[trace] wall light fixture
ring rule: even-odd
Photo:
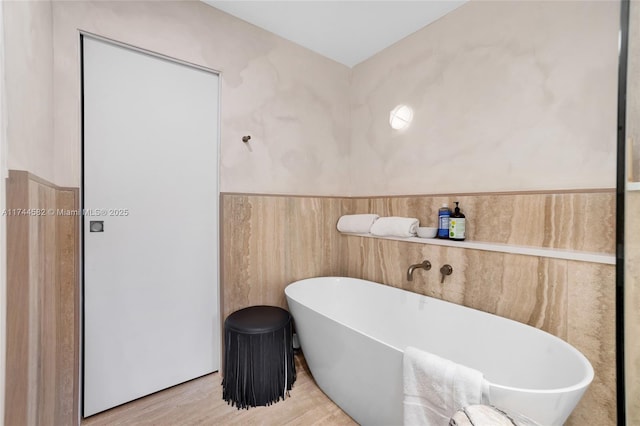
[[[413,110],[409,106],[401,104],[395,107],[390,113],[390,117],[389,122],[391,127],[396,130],[402,130],[408,127],[412,121],[413,115]]]

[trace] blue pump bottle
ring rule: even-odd
[[[449,239],[449,222],[451,214],[451,210],[449,208],[447,203],[444,203],[439,210],[438,215],[438,230],[437,237],[441,239]]]

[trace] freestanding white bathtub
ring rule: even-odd
[[[323,391],[358,423],[365,425],[401,425],[403,421],[403,396],[402,369],[403,349],[412,346],[482,372],[489,385],[491,404],[508,412],[524,414],[544,426],[562,425],[575,407],[593,378],[593,367],[580,352],[563,340],[531,326],[473,309],[368,281],[349,278],[323,277],[302,280],[291,284],[284,289],[304,355],[314,379]]]

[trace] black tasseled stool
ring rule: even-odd
[[[223,399],[239,409],[260,406],[270,405],[288,396],[296,377],[292,340],[292,317],[285,309],[271,306],[253,306],[236,311],[227,317],[224,324],[225,340],[223,391]]]

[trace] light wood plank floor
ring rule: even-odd
[[[357,425],[354,421],[327,397],[318,387],[311,376],[302,354],[298,353],[296,357],[296,365],[297,379],[287,399],[267,407],[255,407],[248,410],[240,410],[227,404],[222,398],[221,378],[219,373],[214,373],[131,402],[83,420],[81,426],[116,425],[155,425],[159,426],[190,425]]]

